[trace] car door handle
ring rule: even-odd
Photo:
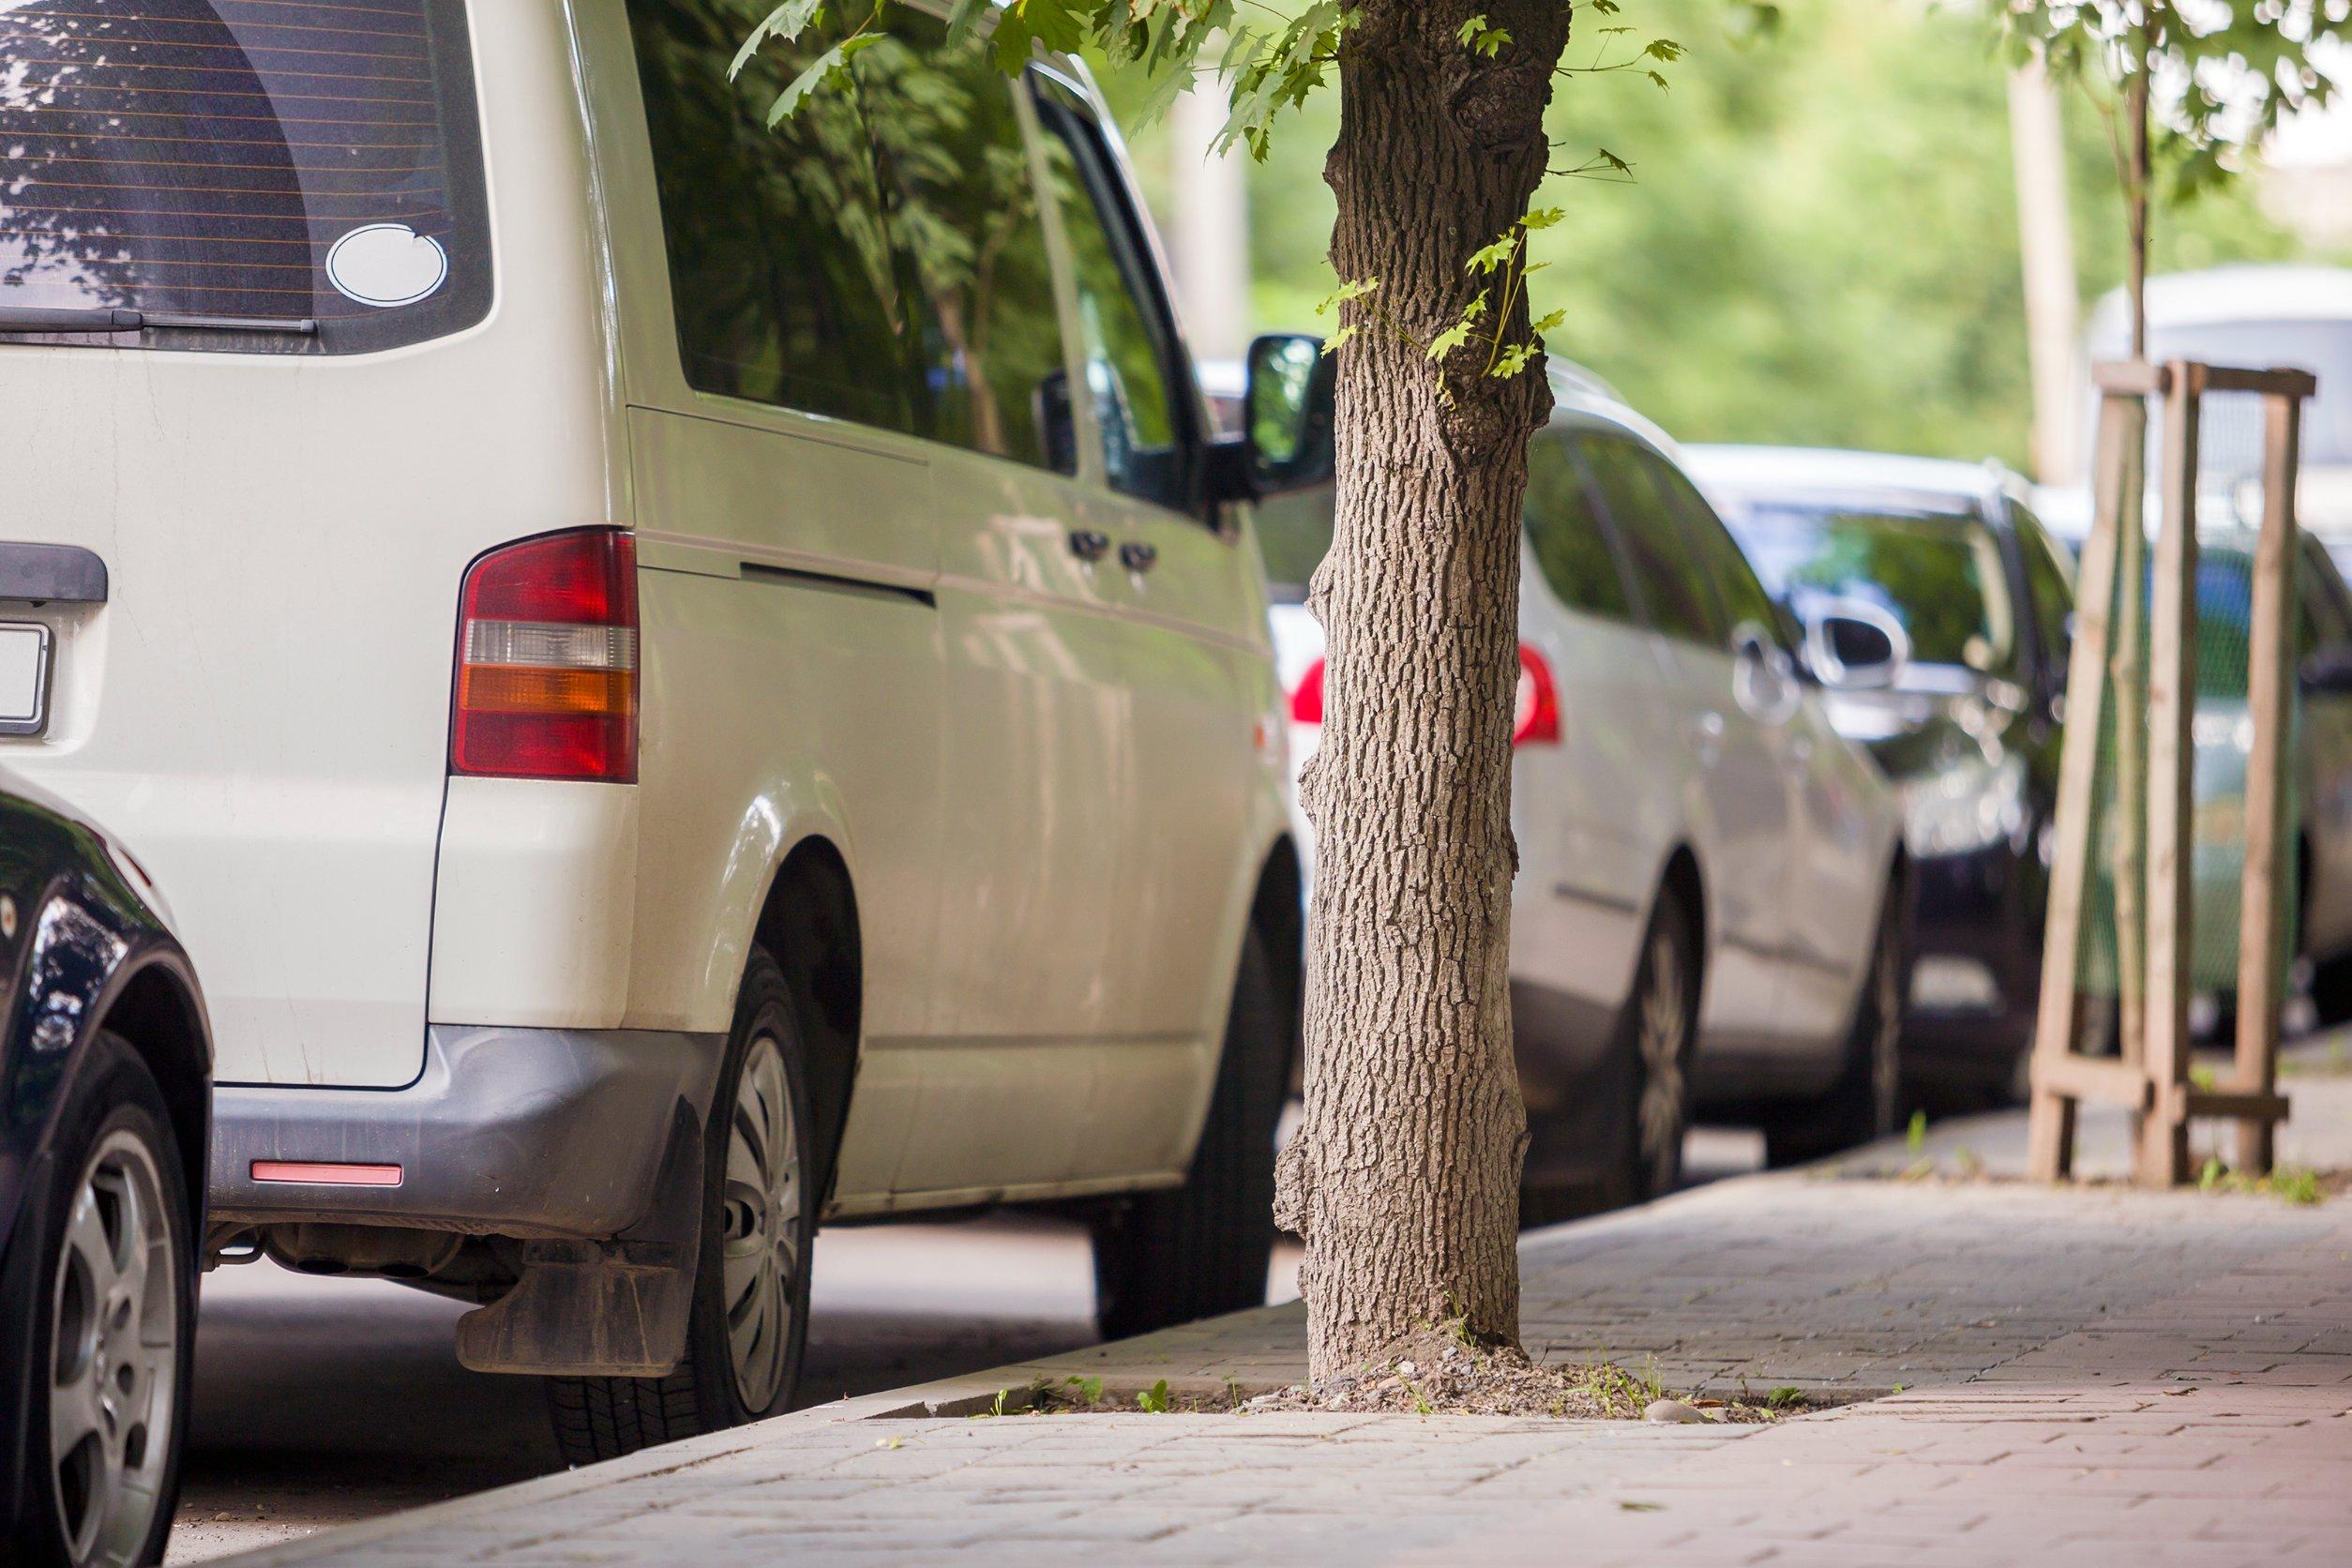
[[[1108,535],[1096,530],[1083,529],[1072,529],[1066,536],[1070,550],[1081,560],[1091,563],[1100,561],[1109,550],[1111,542]]]
[[[1704,761],[1711,763],[1718,753],[1720,743],[1725,731],[1725,721],[1721,714],[1709,710],[1692,720],[1689,729],[1692,743]]]
[[[1156,563],[1157,551],[1155,546],[1140,542],[1128,542],[1120,547],[1120,558],[1128,570],[1139,574],[1149,572]]]

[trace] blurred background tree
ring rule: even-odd
[[[1554,186],[1569,219],[1534,237],[1533,310],[1569,309],[1549,348],[1590,366],[1681,440],[1839,445],[2027,464],[2031,412],[2007,101],[2008,59],[1981,13],[1907,0],[1791,0],[1772,34],[1756,36],[1748,9],[1711,0],[1625,0],[1620,21],[1688,46],[1666,93],[1620,84],[1603,96],[1565,83],[1553,107],[1552,132],[1568,149],[1604,145],[1634,166],[1632,185],[1589,180]],[[1258,328],[1314,329],[1313,305],[1334,286],[1325,256],[1334,213],[1319,164],[1335,128],[1336,103],[1314,99],[1247,178],[1252,321]],[[2233,261],[2321,260],[2262,211],[2249,184],[2232,181],[2168,217],[2156,230],[2154,270],[2181,270]],[[2124,235],[2113,157],[2100,118],[2072,94],[2063,108],[2077,271],[2086,305],[2123,280]],[[1137,157],[1164,225],[1182,118],[1136,128]],[[1105,72],[1114,104],[1138,104],[1142,85]]]

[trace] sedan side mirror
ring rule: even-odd
[[[1884,688],[1895,682],[1911,653],[1908,636],[1899,622],[1888,611],[1865,599],[1825,599],[1808,607],[1805,616],[1807,661],[1825,687],[1850,691]]]
[[[1330,480],[1334,467],[1333,430],[1335,403],[1335,372],[1320,339],[1303,334],[1268,334],[1254,339],[1247,354],[1242,435],[1215,444],[1219,499],[1250,500],[1311,487]]]
[[[2302,660],[2298,672],[2299,684],[2306,693],[2335,696],[2352,695],[2352,643],[2338,643],[2316,649]]]

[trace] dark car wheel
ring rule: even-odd
[[[1900,904],[1891,892],[1842,1054],[1838,1078],[1824,1095],[1779,1110],[1765,1127],[1767,1164],[1775,1167],[1803,1163],[1887,1136],[1893,1130],[1900,1098],[1902,1008],[1907,976]]]
[[[755,947],[745,979],[706,1138],[704,1206],[699,1263],[686,1354],[676,1371],[658,1379],[596,1377],[548,1379],[550,1413],[559,1446],[568,1463],[588,1463],[772,1415],[788,1408],[797,1385],[807,1337],[815,1199],[805,1060],[786,980],[772,956]]]
[[[126,1041],[102,1030],[92,1038],[71,1098],[62,1108],[52,1145],[56,1162],[44,1213],[26,1215],[10,1250],[8,1300],[31,1302],[29,1320],[5,1325],[12,1354],[29,1354],[34,1374],[21,1481],[24,1560],[37,1563],[143,1564],[159,1560],[175,1510],[192,1364],[195,1304],[191,1219],[179,1152],[160,1090],[148,1067]]]
[[[1680,1184],[1684,1138],[1690,1120],[1692,1059],[1699,986],[1693,925],[1671,890],[1661,895],[1645,940],[1634,988],[1619,1025],[1614,1074],[1620,1085],[1621,1142],[1612,1176],[1612,1196],[1621,1202],[1641,1202],[1671,1191]]]
[[[1186,1182],[1181,1188],[1138,1196],[1099,1216],[1093,1227],[1098,1322],[1105,1338],[1118,1338],[1263,1304],[1274,1240],[1274,1143],[1293,1033],[1262,938],[1254,930],[1245,938],[1210,1110]]]

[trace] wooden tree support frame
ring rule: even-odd
[[[2238,1121],[2237,1166],[2254,1173],[2271,1169],[2275,1124],[2287,1114],[2275,1081],[2291,835],[2284,823],[2292,709],[2295,505],[2300,406],[2316,386],[2311,374],[2292,369],[2249,370],[2179,362],[2104,364],[2094,370],[2102,397],[2096,461],[2096,515],[2081,559],[2039,1008],[2031,1065],[2030,1172],[2045,1182],[2071,1175],[2077,1107],[2083,1100],[2122,1106],[2135,1118],[2137,1180],[2144,1185],[2173,1186],[2188,1179],[2188,1123],[2201,1117]],[[2191,820],[2196,656],[2197,490],[2201,400],[2213,391],[2259,394],[2264,402],[2264,509],[2253,565],[2247,704],[2254,736],[2247,765],[2235,1067],[2230,1083],[2205,1090],[2190,1082]],[[2114,1060],[2077,1054],[2082,1012],[2076,988],[2091,869],[2098,748],[2111,666],[2122,691],[2138,679],[2137,590],[2118,596],[2117,585],[2139,577],[2146,418],[2150,398],[2163,401],[2162,519],[2150,599],[2147,691],[2145,906],[2118,889],[2122,1035]],[[2118,770],[2127,866],[2137,852],[2135,767]],[[2133,733],[2133,702],[2118,707],[2118,737]]]

